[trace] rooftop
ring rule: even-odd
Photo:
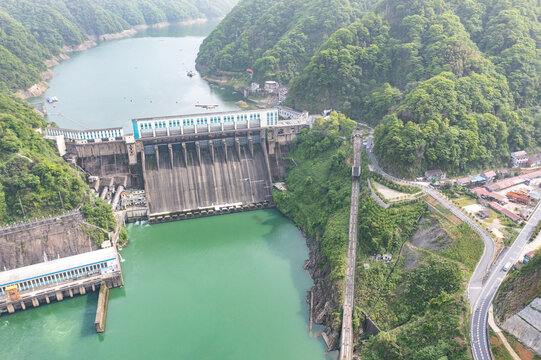
[[[484,172],[482,175],[485,179],[492,178],[496,176],[496,172],[494,171],[486,171],[488,172]]]
[[[117,258],[115,247],[111,247],[94,251],[41,263],[31,265],[16,269],[0,272],[0,287],[14,283],[59,272],[68,270],[79,267],[93,264],[107,260],[112,260]]]
[[[522,150],[520,151],[518,151],[511,153],[511,156],[517,157],[520,156],[527,156],[527,155],[526,151]]]
[[[175,119],[191,117],[210,116],[216,116],[233,114],[244,113],[248,114],[251,113],[275,112],[279,110],[276,108],[269,108],[265,109],[243,110],[233,111],[211,112],[198,113],[192,114],[172,115],[155,117],[143,118],[137,118],[131,120],[133,121],[131,122],[160,120]]]

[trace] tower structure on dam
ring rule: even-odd
[[[147,217],[152,222],[157,222],[272,206],[272,178],[284,175],[282,161],[287,153],[288,145],[302,129],[310,126],[311,119],[307,113],[298,113],[295,119],[281,120],[279,108],[262,109],[132,119],[133,135],[126,135],[115,132],[116,137],[106,137],[116,129],[94,130],[89,134],[61,129],[47,129],[47,135],[61,136],[65,133],[65,139],[54,138],[58,144],[64,144],[66,156],[73,156],[75,162],[90,174],[99,178],[98,184],[94,183],[96,192],[106,199],[109,189],[137,188],[146,190],[147,204]]]

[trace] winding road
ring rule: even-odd
[[[514,264],[518,261],[521,253],[531,236],[538,222],[541,221],[541,206],[538,206],[525,225],[512,245],[496,263],[488,277],[488,280],[483,284],[479,295],[472,309],[472,316],[470,330],[471,346],[474,359],[479,360],[488,360],[492,358],[490,348],[488,330],[488,319],[490,306],[498,289],[506,275],[506,271],[502,268],[508,263]]]
[[[419,187],[434,198],[444,207],[467,224],[480,235],[484,243],[484,251],[470,279],[468,286],[468,296],[472,310],[472,317],[470,327],[470,334],[472,354],[475,360],[492,360],[488,331],[488,322],[489,310],[494,297],[506,274],[503,268],[505,264],[509,263],[513,264],[517,262],[523,249],[531,236],[537,224],[541,219],[541,205],[534,211],[513,244],[495,264],[490,271],[495,254],[495,245],[490,235],[475,222],[443,197],[435,190],[430,187],[394,177],[384,172],[379,166],[377,160],[372,152],[372,135],[367,139],[367,148],[374,170],[386,178],[396,182]],[[488,280],[484,281],[486,275]]]

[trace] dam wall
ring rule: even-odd
[[[140,167],[137,160],[137,153],[136,148],[137,144],[127,136],[126,138],[112,139],[110,141],[82,140],[68,140],[65,144],[66,152],[75,158],[76,164],[92,176],[96,176],[105,179],[119,178],[126,179],[124,186],[139,188],[143,186]],[[118,184],[119,180],[113,181]]]
[[[186,212],[208,208],[217,210],[226,205],[240,206],[250,204],[270,204],[272,200],[272,185],[265,145],[259,136],[249,137],[244,137],[215,139],[163,145],[145,146],[143,151],[145,184],[150,214]]]
[[[51,128],[47,128],[47,136],[56,141],[59,152],[65,152],[64,158],[85,170],[89,176],[88,181],[91,189],[105,201],[117,205],[130,194],[123,193],[125,189],[144,189],[146,199],[139,201],[142,206],[134,210],[128,206],[120,205],[126,210],[143,214],[131,216],[130,220],[147,219],[151,222],[171,220],[261,208],[273,205],[272,196],[272,181],[284,178],[289,163],[295,163],[289,156],[290,145],[302,130],[310,127],[313,118],[303,113],[294,119],[280,120],[278,109],[258,109],[253,110],[181,115],[136,119],[132,120],[134,135],[125,135],[121,129],[110,129],[79,131]]]

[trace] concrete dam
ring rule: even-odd
[[[255,209],[273,206],[272,195],[273,178],[283,177],[288,147],[301,130],[310,126],[311,120],[307,113],[286,113],[291,119],[284,119],[281,109],[261,109],[256,110],[208,113],[137,119],[132,120],[134,135],[124,135],[122,128],[82,131],[48,128],[47,136],[55,140],[60,154],[88,172],[93,190],[115,206],[123,206],[123,201],[118,199],[125,189],[137,189],[144,191],[146,198],[145,205],[132,209],[126,206],[128,220],[142,218],[148,219],[152,223]]]
[[[189,211],[195,209],[208,208],[212,209],[225,204],[261,204],[270,203],[272,199],[272,184],[267,155],[262,149],[259,138],[253,144],[253,138],[241,137],[215,140],[172,144],[165,146],[145,147],[145,186],[149,203],[149,210],[151,214]]]

